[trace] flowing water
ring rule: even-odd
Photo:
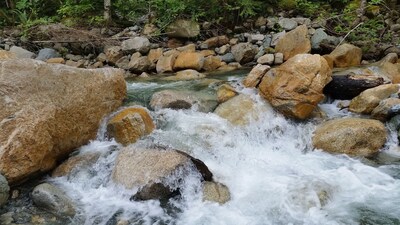
[[[174,177],[186,173],[185,179],[178,184],[182,194],[166,203],[157,200],[141,201],[132,201],[131,196],[137,190],[127,190],[113,183],[110,177],[119,146],[115,142],[104,139],[104,126],[100,129],[98,139],[80,149],[80,154],[88,152],[99,152],[101,156],[95,165],[88,169],[84,169],[69,177],[53,178],[49,180],[62,188],[79,204],[80,212],[70,223],[75,224],[115,224],[119,221],[128,221],[128,224],[231,225],[306,224],[312,225],[357,224],[400,224],[400,158],[394,131],[391,135],[383,153],[375,160],[356,159],[341,155],[331,155],[312,148],[311,135],[319,121],[296,122],[289,120],[274,111],[254,90],[244,88],[239,84],[246,70],[212,77],[218,80],[175,81],[150,80],[146,81],[127,81],[130,104],[140,104],[147,106],[153,92],[165,89],[184,89],[195,90],[204,94],[213,94],[219,80],[229,82],[240,92],[250,95],[257,103],[258,117],[245,126],[233,126],[226,120],[212,113],[202,113],[195,110],[176,110],[164,109],[152,113],[158,128],[149,136],[139,141],[136,145],[159,145],[181,150],[203,161],[213,173],[215,180],[226,185],[231,192],[231,200],[223,205],[211,202],[203,202],[198,172],[190,168],[185,171],[177,172]],[[347,117],[349,113],[341,111],[333,104],[320,105],[329,117]]]

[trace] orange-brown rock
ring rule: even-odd
[[[213,50],[203,50],[199,52],[201,54],[205,57],[215,55],[215,51]]]
[[[113,46],[111,47],[110,47],[105,50],[105,54],[107,58],[108,63],[112,64],[110,65],[115,65],[116,62],[122,57],[123,57],[123,53],[121,47],[119,46]]]
[[[328,55],[332,58],[334,67],[345,67],[356,66],[360,65],[362,54],[362,50],[359,48],[353,45],[349,44],[343,44],[339,46]]]
[[[219,36],[210,38],[204,41],[201,45],[201,49],[208,49],[212,48],[219,47],[221,46],[229,43],[229,39],[228,37],[224,35],[225,36]]]
[[[145,108],[133,107],[135,108],[128,108],[121,111],[111,118],[107,125],[107,131],[110,137],[113,137],[119,143],[125,146],[135,142],[142,137],[151,133],[155,128],[155,126],[151,117],[148,112]]]
[[[246,87],[250,88],[251,87],[257,87],[261,81],[263,77],[271,68],[271,67],[267,65],[257,64],[259,65],[255,66],[245,78],[243,81],[243,85]]]
[[[219,103],[221,103],[225,102],[234,97],[239,93],[230,85],[228,84],[224,84],[220,86],[217,91],[217,98]]]
[[[216,56],[209,56],[205,58],[203,68],[206,71],[214,71],[218,69],[219,67],[223,65],[222,61],[221,61],[220,57]]]
[[[101,121],[104,117],[119,107],[126,96],[126,85],[122,70],[108,68],[91,70],[74,68],[59,64],[50,64],[40,61],[28,59],[17,59],[0,61],[0,159],[0,173],[4,174],[12,185],[25,180],[32,175],[49,171],[55,167],[57,161],[64,158],[78,147],[82,146],[90,140],[95,138]]]
[[[300,119],[305,119],[309,117],[318,104],[324,97],[322,92],[325,85],[331,81],[331,77],[332,71],[324,58],[319,55],[299,54],[290,59],[280,66],[269,71],[264,76],[259,86],[261,95],[265,98],[280,112],[289,117]]]
[[[280,52],[283,53],[284,58],[284,62],[285,61],[294,56],[298,54],[310,53],[311,49],[311,44],[310,40],[308,36],[308,29],[306,25],[302,25],[300,26],[299,26],[295,29],[287,33],[281,38],[279,40],[275,48],[276,52]]]
[[[203,68],[204,62],[204,57],[203,55],[199,53],[187,52],[183,52],[179,54],[175,62],[174,66],[174,70],[191,69],[197,70],[199,71]]]
[[[177,57],[179,53],[180,52],[174,51],[169,52],[171,53],[164,53],[164,55],[160,57],[158,61],[157,60],[156,69],[157,73],[173,72],[173,67],[175,63]]]

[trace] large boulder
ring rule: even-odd
[[[5,177],[0,174],[0,207],[4,205],[7,201],[8,200],[10,188],[7,181]]]
[[[232,54],[233,54],[236,61],[242,64],[244,64],[252,61],[257,53],[257,48],[256,48],[250,43],[240,43],[238,44],[233,46],[231,50]],[[221,60],[225,61],[224,59]]]
[[[122,42],[121,47],[123,51],[126,51],[131,53],[135,52],[139,52],[142,54],[146,54],[149,52],[151,45],[150,41],[147,38],[143,37],[136,37],[129,39]]]
[[[354,156],[371,156],[378,152],[380,148],[384,145],[386,141],[387,133],[384,124],[376,120],[356,118],[346,118],[342,119],[337,119],[326,122],[317,127],[312,140],[314,147],[332,153],[342,153]]]
[[[202,54],[194,52],[183,52],[179,54],[175,61],[174,68],[175,70],[192,69],[199,71],[203,68],[204,62],[204,57]]]
[[[196,106],[200,112],[209,112],[213,110],[217,105],[217,97],[208,94],[196,92],[170,90],[164,90],[154,93],[150,101],[150,107],[155,110],[166,108],[177,109],[188,109],[194,106]]]
[[[59,64],[49,64],[39,61],[26,59],[0,61],[0,116],[0,171],[8,180],[12,184],[26,179],[35,174],[48,171],[55,167],[57,161],[64,158],[76,148],[85,144],[96,136],[102,118],[118,108],[121,104],[126,95],[126,85],[123,75],[123,71],[112,68],[91,70],[74,68]]]
[[[345,67],[356,66],[360,65],[361,60],[362,56],[362,50],[359,48],[353,45],[349,44],[343,44],[339,46],[328,55],[332,58],[334,67]]]
[[[370,114],[374,109],[374,108],[378,106],[381,101],[389,97],[393,94],[397,93],[399,90],[399,85],[395,84],[388,84],[384,85],[381,85],[374,88],[368,89],[364,91],[350,102],[349,109],[352,112],[366,114]]]
[[[279,40],[275,48],[276,52],[280,52],[283,53],[285,61],[294,56],[298,54],[310,53],[311,49],[311,44],[310,40],[308,36],[308,29],[306,25],[302,25],[300,26],[299,26],[295,29],[287,33],[281,38]]]
[[[111,118],[107,125],[107,131],[109,136],[115,138],[115,140],[123,145],[128,145],[135,142],[142,137],[151,133],[155,128],[153,121],[148,111],[144,108],[135,107],[125,109],[119,112]]]
[[[324,58],[319,55],[300,54],[291,58],[279,67],[270,70],[264,76],[259,86],[260,93],[265,98],[280,112],[289,117],[300,119],[305,119],[309,117],[318,104],[324,97],[322,92],[325,85],[331,81],[331,76],[332,72],[328,64]]]
[[[32,193],[32,199],[35,205],[57,215],[60,215],[73,217],[76,212],[76,207],[72,200],[59,188],[51,184],[47,183],[43,183],[35,187]]]
[[[112,174],[112,178],[114,182],[123,186],[128,189],[139,188],[139,190],[135,195],[136,198],[143,200],[165,198],[169,197],[174,192],[178,191],[176,185],[178,183],[183,181],[184,177],[178,176],[172,176],[178,171],[193,166],[198,170],[204,180],[208,181],[212,181],[212,175],[205,164],[199,160],[192,157],[182,152],[171,150],[147,149],[142,149],[131,146],[121,150],[118,155]],[[167,182],[168,177],[175,180],[171,181]],[[169,186],[170,183],[176,183],[174,186]]]
[[[179,19],[170,24],[166,29],[167,34],[169,37],[186,38],[192,38],[198,36],[200,33],[200,27],[198,23],[194,21],[190,20],[187,20]]]

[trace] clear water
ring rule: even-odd
[[[192,110],[162,110],[151,113],[157,124],[157,130],[136,145],[156,144],[182,150],[203,161],[213,173],[215,180],[228,186],[232,199],[224,205],[202,201],[201,186],[198,173],[190,167],[181,173],[190,174],[179,185],[182,190],[182,195],[167,202],[161,202],[157,200],[143,201],[133,201],[129,199],[136,190],[127,190],[116,185],[111,181],[110,176],[119,147],[115,142],[102,139],[103,128],[99,133],[99,139],[81,148],[80,153],[97,151],[102,155],[93,168],[81,171],[71,178],[62,177],[50,180],[62,188],[79,203],[80,214],[71,220],[71,224],[115,224],[120,220],[125,220],[130,224],[231,225],[306,224],[312,225],[359,224],[400,224],[400,163],[397,142],[393,131],[381,155],[374,161],[350,158],[344,155],[331,155],[312,148],[310,139],[318,121],[311,121],[300,123],[289,120],[278,114],[252,90],[241,87],[240,82],[244,72],[221,75],[212,78],[229,81],[238,91],[250,95],[257,103],[258,119],[243,127],[236,127],[213,113],[203,113]],[[129,100],[146,106],[152,93],[164,89],[188,89],[207,92],[215,92],[215,82],[191,81],[170,82],[152,80],[148,81],[128,81]],[[346,117],[350,114],[340,110],[333,104],[320,105],[329,117]],[[181,176],[180,172],[174,176]]]

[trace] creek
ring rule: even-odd
[[[134,144],[140,146],[158,145],[181,150],[203,161],[214,175],[215,180],[226,185],[231,192],[231,200],[223,205],[216,203],[202,201],[201,184],[196,171],[186,171],[190,174],[178,184],[182,194],[166,202],[157,200],[135,201],[130,198],[135,190],[127,190],[115,184],[111,179],[111,174],[118,151],[118,144],[105,138],[105,124],[100,128],[98,138],[87,145],[80,148],[79,153],[98,152],[102,155],[93,167],[80,170],[71,177],[50,178],[47,180],[60,187],[79,204],[80,211],[70,223],[90,225],[95,224],[107,225],[116,224],[120,220],[125,220],[130,224],[225,225],[313,224],[317,225],[356,224],[400,224],[400,153],[395,131],[391,131],[389,139],[379,156],[374,159],[351,158],[345,155],[333,155],[313,148],[311,142],[312,134],[320,120],[316,119],[303,122],[294,121],[286,118],[276,112],[252,89],[243,88],[241,81],[248,70],[215,75],[206,79],[190,81],[166,81],[161,79],[141,80],[128,80],[127,84],[129,100],[126,104],[140,104],[147,107],[153,93],[160,90],[168,89],[191,90],[206,95],[214,95],[216,84],[228,81],[237,91],[251,96],[256,102],[257,117],[244,126],[234,126],[224,119],[212,113],[197,112],[196,107],[188,110],[162,109],[151,113],[158,128],[150,135]],[[339,110],[333,102],[320,105],[329,118],[354,116],[344,110]]]

